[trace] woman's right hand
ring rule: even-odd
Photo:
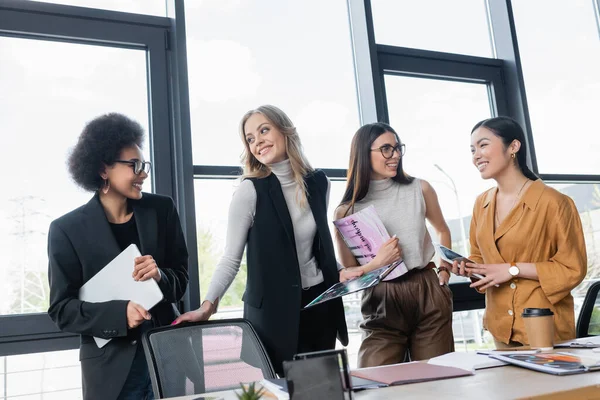
[[[378,266],[378,267],[382,267],[390,264],[402,258],[402,251],[399,245],[398,239],[395,235],[381,246],[376,256],[373,260]]]
[[[130,300],[127,305],[127,320],[128,328],[132,329],[138,326],[146,320],[151,320],[151,315],[145,308],[138,304]]]
[[[360,267],[349,267],[345,268],[342,268],[339,272],[339,281],[342,282],[353,279],[360,276],[364,274],[364,270]]]
[[[176,325],[183,322],[194,322],[205,321],[209,319],[214,312],[214,306],[212,302],[205,300],[202,304],[200,308],[196,310],[187,312],[181,315],[173,321],[171,325]]]

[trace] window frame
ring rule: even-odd
[[[187,83],[187,64],[185,60],[185,25],[171,18],[37,2],[26,2],[18,0],[4,0],[0,6],[0,36],[145,50],[147,55],[149,126],[148,135],[154,168],[151,176],[156,193],[171,196],[177,204],[183,229],[188,243],[196,242],[193,191],[185,190],[192,187],[192,172],[186,166],[191,164],[191,155],[183,150],[191,147]],[[79,347],[79,335],[61,332],[45,312],[15,315],[0,315],[0,356],[73,349]],[[192,246],[189,250],[190,289],[179,305],[182,311],[190,309],[190,291],[198,287],[197,252]],[[176,16],[183,12],[183,0],[171,1],[169,12]]]

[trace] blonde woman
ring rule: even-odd
[[[201,308],[182,315],[175,322],[207,320],[216,310],[218,303],[236,276],[245,247],[247,251],[247,282],[244,297],[244,317],[251,322],[263,342],[277,372],[282,373],[282,361],[291,359],[295,353],[334,349],[336,336],[347,346],[348,338],[341,299],[330,301],[301,312],[302,308],[330,286],[338,281],[337,265],[327,219],[327,207],[330,182],[323,172],[312,168],[303,153],[300,139],[292,122],[283,111],[272,105],[264,105],[246,113],[241,122],[241,137],[245,145],[243,180],[233,196],[230,206],[225,250],[213,276]]]

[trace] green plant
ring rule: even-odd
[[[260,399],[263,395],[265,393],[264,388],[260,388],[259,390],[256,390],[255,386],[255,382],[253,382],[246,387],[245,385],[241,384],[240,385],[242,388],[242,393],[240,394],[236,394],[239,400],[256,400]]]

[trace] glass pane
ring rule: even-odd
[[[573,199],[579,211],[584,232],[588,264],[588,269],[586,277],[582,283],[571,292],[574,298],[575,310],[575,317],[579,315],[585,296],[590,285],[594,282],[600,279],[600,184],[551,184],[552,187],[569,196]],[[600,334],[600,309],[592,314],[592,320],[590,323],[590,330],[597,329],[597,333],[589,332],[596,335]]]
[[[308,157],[312,164],[320,167],[347,168],[350,136],[357,130],[359,121],[348,15],[345,0],[318,1],[271,0],[254,2],[218,1],[185,1],[186,18],[189,82],[194,164],[211,165],[238,165],[243,146],[239,134],[239,121],[245,112],[262,104],[273,104],[285,111],[297,127]]]
[[[228,213],[231,197],[240,181],[236,180],[221,180],[198,179],[194,180],[195,190],[197,238],[199,274],[200,278],[200,290],[201,300],[204,300],[211,278],[223,253],[227,231]],[[246,279],[246,263],[244,254],[240,270],[234,281],[220,302],[217,317],[228,318],[241,317],[243,304],[241,299],[245,289]]]
[[[142,14],[167,17],[166,4],[166,0],[129,0],[125,1],[121,0],[33,0],[35,1],[58,4],[82,7],[93,8],[108,10],[125,12],[138,14]]]
[[[454,250],[469,256],[468,233],[473,206],[476,196],[494,185],[494,181],[483,181],[471,161],[470,146],[470,132],[475,123],[491,116],[487,85],[385,75],[385,83],[389,114],[391,125],[398,133],[402,142],[406,144],[406,153],[403,160],[405,170],[408,174],[428,181],[436,190],[442,211],[451,231]],[[452,281],[463,279],[453,276]]]
[[[488,22],[486,0],[463,0],[459,2],[442,0],[371,0],[376,43],[381,44],[486,57],[494,57],[490,32]]]
[[[600,50],[599,29],[595,16],[594,1],[586,0],[559,1],[535,0],[513,0],[513,5],[515,20],[539,172],[549,174],[599,174],[600,164],[596,149],[600,148],[600,137],[597,133],[597,113],[600,108]]]
[[[62,351],[11,356],[0,358],[4,370],[0,370],[0,388],[6,383],[5,387],[0,393],[0,398],[13,399],[31,398],[42,399],[82,399],[80,364],[78,360],[79,350]]]
[[[0,314],[17,314],[47,311],[48,303],[47,260],[47,235],[49,224],[52,220],[88,201],[93,195],[80,189],[72,182],[67,170],[66,158],[86,122],[101,114],[114,111],[123,113],[138,121],[148,131],[148,106],[146,80],[146,52],[105,47],[0,37],[0,131],[5,133],[0,151],[0,174],[3,188],[11,188],[0,192],[0,252],[6,261],[0,271]],[[149,160],[149,145],[146,139],[145,156]],[[145,190],[151,190],[151,185],[146,185]]]

